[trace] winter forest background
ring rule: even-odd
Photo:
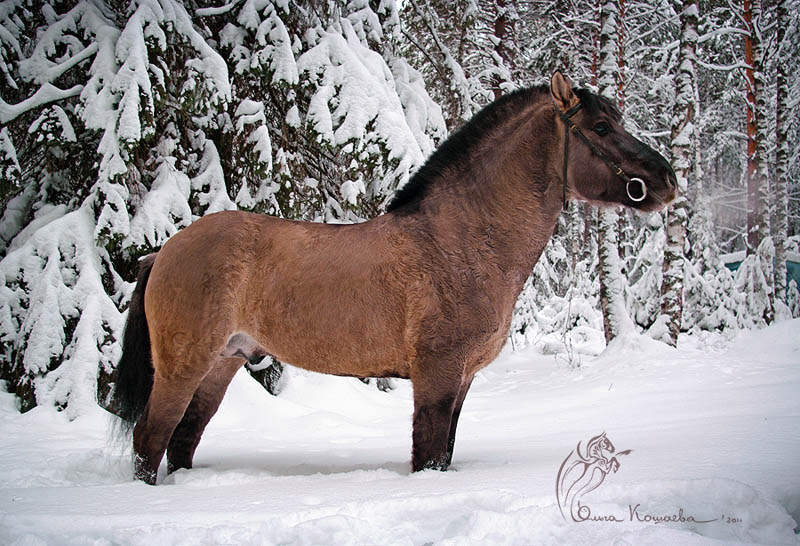
[[[380,214],[393,195],[440,142],[492,99],[522,86],[545,83],[554,69],[565,71],[576,85],[594,88],[619,104],[629,129],[671,159],[685,193],[667,212],[644,216],[571,204],[518,301],[510,339],[516,348],[549,337],[576,367],[586,340],[611,339],[637,330],[674,346],[681,332],[732,331],[800,315],[800,293],[795,282],[786,283],[786,259],[800,260],[800,171],[797,110],[800,82],[791,72],[800,62],[799,0],[453,0],[445,1],[141,0],[75,1],[7,0],[0,2],[0,277],[0,377],[25,411],[39,404],[55,405],[75,415],[88,405],[106,405],[138,259],[202,215],[235,208],[309,221],[358,222]],[[253,372],[272,390],[281,366]],[[743,262],[734,273],[724,266],[725,255],[741,250]]]

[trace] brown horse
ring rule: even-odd
[[[143,260],[130,307],[113,402],[133,431],[135,477],[153,484],[166,450],[169,471],[190,467],[202,432],[217,409],[235,372],[247,361],[267,355],[305,369],[345,376],[410,378],[414,395],[412,469],[446,469],[451,462],[458,418],[474,374],[497,356],[507,337],[514,303],[553,231],[563,204],[569,198],[648,211],[658,210],[676,197],[674,173],[665,159],[626,132],[612,103],[584,89],[573,89],[567,78],[556,72],[549,86],[517,91],[490,104],[448,140],[427,161],[381,216],[360,224],[336,225],[290,221],[243,212],[222,212],[204,217],[171,238],[158,253]]]

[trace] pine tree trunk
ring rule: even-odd
[[[744,18],[748,33],[745,39],[745,54],[747,67],[745,71],[747,87],[747,135],[748,139],[747,158],[747,255],[755,254],[762,242],[769,237],[769,181],[766,158],[764,152],[767,140],[767,125],[763,117],[766,109],[763,55],[759,26],[761,15],[761,0],[744,0]],[[774,311],[774,292],[772,288],[773,274],[769,273],[768,304],[764,312],[764,320],[769,324],[773,319]],[[770,259],[774,258],[774,254],[765,258]],[[768,248],[773,248],[771,243]]]
[[[789,158],[788,125],[787,121],[789,113],[787,101],[789,89],[788,64],[782,50],[785,39],[785,30],[789,23],[789,0],[780,0],[777,7],[777,42],[779,49],[776,59],[777,71],[776,124],[776,175],[775,179],[773,229],[775,248],[774,287],[775,298],[779,301],[786,303],[786,242],[788,234],[788,221],[787,217],[788,201],[788,172]]]
[[[624,38],[624,27],[623,23],[625,19],[625,0],[618,0],[618,6],[619,10],[617,32],[617,60],[618,64],[617,81],[617,103],[621,112],[624,112],[625,102],[625,61]]]
[[[510,71],[513,67],[515,61],[514,57],[515,47],[509,47],[509,42],[513,42],[515,20],[510,15],[514,7],[514,0],[496,0],[494,3],[494,36],[495,44],[494,48],[496,69],[492,79],[492,90],[495,99],[499,98],[504,92],[503,85],[509,83],[507,79],[501,76],[501,71]]]
[[[633,325],[626,308],[624,297],[625,279],[622,274],[617,239],[618,211],[614,208],[603,208],[599,214],[598,237],[598,252],[601,308],[603,315],[605,339],[607,343],[624,332],[632,330]],[[600,18],[600,46],[598,80],[600,94],[615,102],[618,88],[618,64],[616,47],[619,9],[616,0],[607,0],[601,5]]]
[[[760,141],[763,129],[758,126],[764,122],[759,119],[764,110],[762,59],[762,51],[757,25],[761,12],[761,0],[743,0],[743,15],[747,32],[745,39],[745,62],[747,66],[745,70],[747,114],[746,118],[747,150],[747,255],[754,254],[761,242],[768,234],[768,219],[765,199],[768,195],[763,154],[764,141]]]
[[[661,294],[661,310],[667,330],[668,342],[676,347],[681,324],[683,307],[684,247],[688,218],[687,214],[688,202],[686,195],[693,157],[695,100],[695,66],[697,42],[698,8],[697,0],[683,0],[680,16],[681,30],[677,73],[675,77],[676,95],[671,126],[671,146],[672,162],[678,183],[679,195],[675,202],[668,208],[666,226],[666,243],[663,266],[663,276]]]
[[[598,83],[599,61],[599,53],[600,49],[599,36],[599,29],[592,29],[592,57],[591,72],[590,85],[593,87],[597,87]],[[600,13],[600,0],[594,0],[594,11],[598,14]],[[598,20],[601,20],[600,16],[598,15]]]

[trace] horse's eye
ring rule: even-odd
[[[603,136],[607,135],[610,131],[610,127],[608,123],[601,121],[596,124],[593,128],[594,132],[598,134],[599,136]]]

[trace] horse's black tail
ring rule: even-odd
[[[116,369],[116,375],[110,407],[111,411],[121,418],[121,430],[129,434],[139,417],[143,414],[152,389],[153,381],[153,367],[148,326],[145,314],[144,301],[145,290],[156,255],[151,253],[140,261],[137,283],[133,292],[129,306],[122,344],[122,355]]]

